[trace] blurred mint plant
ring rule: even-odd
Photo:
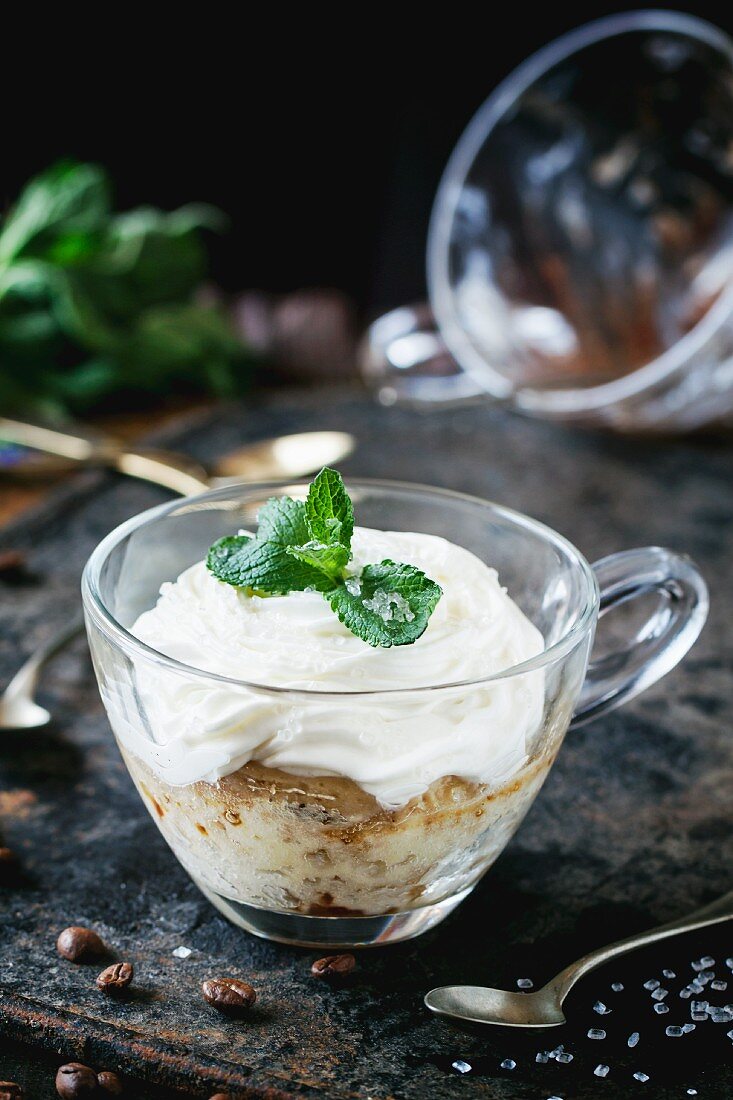
[[[83,412],[122,396],[138,400],[145,395],[168,395],[174,392],[234,395],[247,380],[249,356],[223,311],[194,299],[207,267],[200,229],[221,229],[223,218],[213,207],[191,204],[169,214],[147,206],[121,215],[113,213],[110,180],[100,166],[64,161],[31,180],[0,225],[0,411],[50,416]]]

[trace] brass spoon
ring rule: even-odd
[[[73,463],[110,467],[130,476],[158,484],[186,496],[229,481],[257,481],[297,478],[342,460],[354,450],[355,440],[349,433],[329,431],[308,432],[272,438],[245,445],[223,457],[208,471],[194,460],[176,452],[144,447],[129,448],[122,441],[74,425],[72,432],[0,417],[0,439],[60,457]]]
[[[620,955],[678,934],[733,919],[733,891],[689,915],[598,949],[569,965],[542,988],[531,993],[511,992],[487,987],[462,985],[439,987],[430,991],[424,998],[426,1006],[435,1014],[471,1023],[481,1023],[512,1027],[544,1028],[564,1024],[566,1020],[561,1008],[566,996],[579,979],[595,968]]]

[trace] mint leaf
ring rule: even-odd
[[[6,218],[0,234],[0,263],[10,262],[20,255],[45,256],[49,250],[53,251],[64,239],[73,236],[79,245],[81,239],[95,236],[103,230],[110,213],[110,188],[105,173],[96,165],[61,161],[29,182]]]
[[[306,515],[312,538],[325,544],[338,543],[350,550],[354,526],[354,514],[351,500],[346,491],[341,475],[330,468],[323,468],[311,484],[305,505]]]
[[[359,577],[351,578],[328,594],[327,598],[340,620],[349,630],[372,646],[388,647],[413,643],[423,634],[433,611],[442,594],[442,589],[416,567],[386,560],[378,564],[366,566]]]
[[[284,595],[294,591],[313,590],[326,593],[333,586],[333,579],[318,569],[290,555],[286,546],[272,540],[263,541],[247,536],[235,536],[222,538],[211,547],[207,560],[207,567],[220,581],[264,595]]]
[[[259,541],[274,540],[285,546],[300,545],[309,542],[312,537],[307,521],[305,502],[293,500],[289,496],[280,498],[270,498],[260,510],[258,516],[258,532],[257,537]]]
[[[347,548],[337,543],[327,545],[314,540],[301,546],[291,546],[287,548],[289,554],[301,561],[321,570],[335,581],[342,581],[342,572],[349,560],[350,554]]]

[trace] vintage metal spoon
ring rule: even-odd
[[[51,721],[51,715],[47,710],[35,702],[34,697],[41,670],[49,660],[83,629],[83,618],[79,614],[60,631],[45,643],[37,648],[21,667],[0,696],[0,730],[28,730],[43,727]]]
[[[255,481],[297,478],[327,465],[335,464],[352,452],[356,443],[349,433],[329,431],[307,432],[267,439],[246,445],[224,456],[208,471],[191,458],[177,452],[141,447],[130,448],[118,439],[73,425],[73,429],[63,430],[15,420],[0,416],[0,439],[65,459],[69,462],[110,467],[128,475],[158,484],[183,495],[198,493],[217,484],[241,480]]]
[[[513,1027],[545,1028],[566,1023],[562,1008],[566,996],[579,979],[595,968],[618,956],[678,934],[733,919],[733,891],[708,905],[684,917],[593,951],[567,967],[543,987],[531,993],[511,992],[487,987],[462,985],[438,987],[430,991],[424,998],[426,1006],[435,1014],[471,1023],[482,1023]]]

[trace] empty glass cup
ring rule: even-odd
[[[471,121],[451,157],[436,197],[429,233],[428,274],[431,307],[406,307],[380,318],[370,329],[363,351],[363,370],[384,401],[450,402],[484,395],[528,414],[631,431],[687,430],[733,414],[733,43],[723,32],[696,18],[661,10],[614,15],[568,34],[527,60],[498,87]]]
[[[461,494],[397,483],[354,481],[347,485],[363,526],[441,535],[463,546],[496,569],[511,598],[542,634],[545,650],[531,660],[470,682],[444,683],[435,675],[418,687],[373,691],[296,690],[217,675],[183,664],[145,645],[130,630],[140,614],[155,605],[161,585],[204,557],[212,542],[241,528],[254,529],[261,506],[272,495],[306,496],[307,486],[227,487],[146,511],[112,532],[93,553],[83,576],[83,600],[96,675],[114,734],[142,799],[170,847],[202,891],[232,922],[259,935],[292,943],[339,946],[383,943],[412,937],[438,923],[460,903],[508,843],[538,793],[568,729],[631,698],[674,666],[697,638],[707,613],[706,586],[690,560],[658,547],[617,553],[591,567],[569,542],[545,526],[511,510]],[[473,746],[496,745],[501,763],[492,782],[466,779],[455,746],[446,753],[445,774],[402,807],[387,810],[347,775],[301,775],[217,755],[217,730],[248,730],[256,721],[284,734],[297,727],[358,741],[380,766],[380,756],[369,749],[370,730],[387,728],[418,771],[426,721],[470,724]],[[639,596],[644,619],[588,665],[598,615]],[[210,778],[200,757],[212,750],[218,777]],[[214,713],[216,720],[210,741],[197,735]]]

